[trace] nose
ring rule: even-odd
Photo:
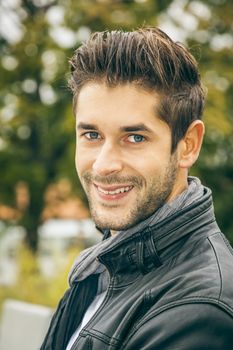
[[[105,143],[101,148],[94,162],[92,167],[94,172],[98,175],[103,176],[108,176],[108,175],[120,172],[123,168],[123,162],[118,148],[115,146]]]

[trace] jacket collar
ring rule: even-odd
[[[214,228],[218,229],[215,219],[213,207],[211,190],[204,187],[204,195],[194,203],[176,212],[167,218],[152,226],[148,226],[115,245],[109,248],[98,256],[99,261],[105,265],[112,274],[124,273],[127,266],[127,271],[138,269],[141,273],[145,274],[154,268],[157,268],[166,262],[166,260],[176,253],[178,245],[184,240],[190,236],[204,236],[208,230],[207,228]]]
[[[116,235],[109,237],[101,242],[81,252],[74,263],[69,276],[69,280],[70,284],[83,280],[92,274],[102,274],[107,268],[114,273],[121,272],[123,273],[129,271],[131,266],[131,272],[136,269],[144,273],[151,267],[160,265],[164,263],[162,253],[164,249],[167,252],[175,249],[176,243],[171,245],[174,239],[179,241],[181,232],[186,236],[190,230],[193,230],[194,225],[190,225],[190,221],[193,221],[201,215],[207,206],[212,207],[211,191],[202,186],[199,179],[195,178],[188,178],[189,184],[188,188],[171,202],[166,204],[160,208],[149,218],[131,228]],[[176,233],[177,229],[182,231]]]

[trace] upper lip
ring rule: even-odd
[[[129,187],[133,187],[132,185],[128,184],[122,184],[112,185],[106,186],[108,185],[103,185],[95,183],[94,182],[94,186],[99,187],[104,190],[107,191],[114,191],[121,188]]]

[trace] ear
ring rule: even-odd
[[[189,168],[194,164],[198,157],[201,149],[204,134],[205,130],[204,123],[200,120],[194,120],[196,121],[192,122],[183,138],[180,142],[179,147],[179,167],[188,169]]]

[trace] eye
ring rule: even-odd
[[[87,139],[92,140],[100,139],[100,136],[98,132],[86,132],[84,135]]]
[[[141,135],[137,134],[131,134],[133,135],[129,135],[128,138],[129,142],[134,143],[140,143],[144,141],[145,141],[145,137]]]

